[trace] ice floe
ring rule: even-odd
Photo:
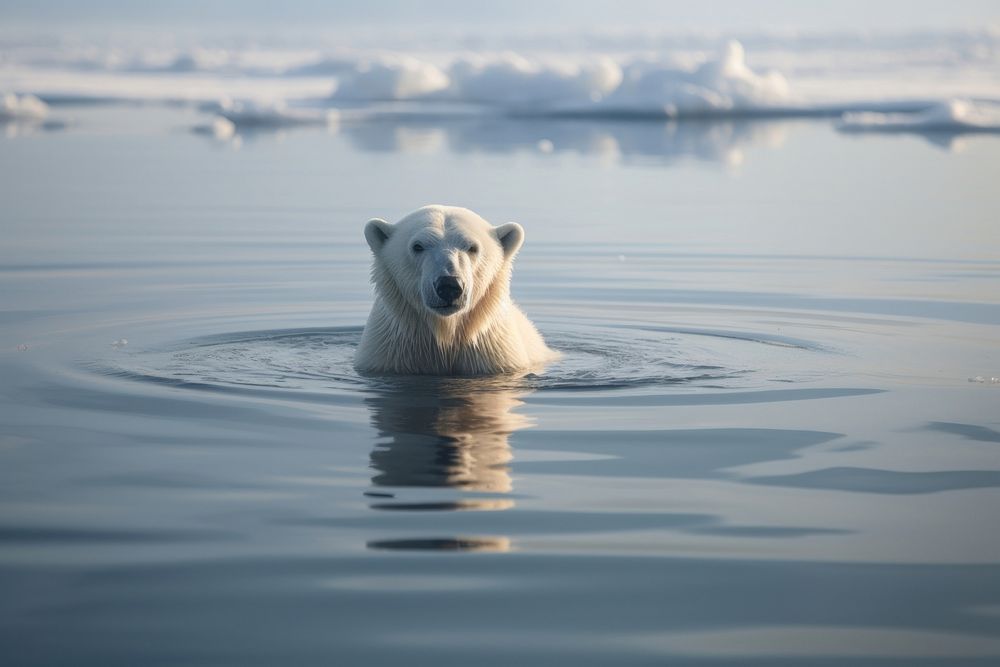
[[[424,96],[447,89],[450,83],[449,77],[440,69],[434,65],[409,56],[394,56],[371,61],[363,61],[339,79],[338,86],[333,96],[335,100],[360,101],[376,101],[409,99]]]
[[[48,114],[48,106],[36,96],[29,94],[20,95],[13,93],[8,93],[0,96],[0,122],[7,121],[42,121]]]
[[[217,112],[220,117],[238,129],[275,129],[299,126],[326,126],[338,122],[339,114],[334,110],[289,108],[284,102],[261,103],[257,102],[235,102],[227,101],[220,104]],[[218,137],[217,127],[213,125],[213,133]]]
[[[924,110],[906,113],[857,112],[844,114],[837,126],[842,132],[947,132],[956,133],[979,132],[1000,132],[1000,105],[976,102],[960,99],[951,99],[934,105]]]
[[[351,114],[451,117],[457,114],[610,118],[649,118],[807,116],[837,117],[844,131],[918,131],[991,132],[997,123],[985,100],[1000,101],[1000,30],[930,31],[894,34],[773,32],[746,33],[736,42],[715,34],[673,32],[665,25],[636,31],[596,30],[585,34],[538,25],[530,34],[502,34],[486,37],[418,32],[406,37],[347,32],[313,41],[284,38],[237,39],[209,33],[147,40],[139,35],[91,37],[64,35],[4,37],[0,30],[0,89],[26,93],[4,101],[0,118],[25,118],[43,101],[53,105],[128,103],[197,104],[242,129],[328,124],[330,117],[323,109],[337,109],[342,119]],[[239,101],[224,109],[204,103],[227,98]]]
[[[448,92],[449,96],[460,101],[485,104],[521,110],[544,110],[562,105],[597,102],[617,89],[623,78],[621,67],[609,58],[601,58],[591,62],[576,62],[567,60],[544,62],[513,54],[503,54],[496,57],[467,57],[454,63],[449,70],[451,85]]]
[[[608,113],[613,112],[623,114],[679,116],[745,112],[754,110],[779,109],[789,104],[791,98],[788,81],[779,73],[774,71],[758,73],[747,66],[744,49],[739,42],[730,41],[716,58],[710,59],[693,69],[687,69],[653,63],[635,63],[627,68],[621,84],[608,96],[596,102],[591,110]]]
[[[490,56],[476,55],[458,58],[446,70],[408,56],[361,63],[352,71],[342,76],[333,101],[448,100],[523,114],[604,114],[672,116],[731,113],[782,105],[789,101],[789,83],[777,72],[758,73],[747,67],[743,46],[732,40],[715,56],[688,70],[672,62],[642,60],[622,65],[607,57],[580,60],[551,58],[533,59],[510,53]]]

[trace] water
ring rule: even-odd
[[[66,107],[73,121],[62,128],[11,127],[1,144],[0,345],[0,646],[11,665],[536,664],[993,664],[1000,655],[1000,382],[1000,238],[996,225],[1000,140],[991,136],[841,136],[825,121],[647,123],[400,119],[243,136],[242,146],[190,133],[194,111],[155,107]],[[528,233],[514,273],[514,296],[564,358],[538,375],[489,379],[359,378],[349,364],[371,301],[363,223],[373,215],[392,219],[431,201],[469,206],[495,223],[517,219]]]

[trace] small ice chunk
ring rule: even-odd
[[[223,102],[220,106],[219,115],[234,126],[234,130],[243,128],[271,130],[297,126],[328,126],[338,121],[338,114],[334,111],[307,109],[291,109],[282,101],[268,103],[249,101],[241,102]]]
[[[48,106],[36,96],[28,94],[20,95],[8,93],[0,96],[0,121],[11,120],[43,120],[48,114]]]
[[[539,152],[548,154],[554,152],[554,145],[552,141],[548,139],[542,139],[537,142],[536,146]]]
[[[856,132],[944,131],[960,132],[964,131],[1000,132],[1000,105],[974,102],[961,99],[949,99],[922,111],[905,113],[888,113],[870,112],[844,113],[837,127],[843,131]]]
[[[236,129],[235,125],[232,121],[222,116],[218,116],[213,119],[211,126],[212,134],[216,139],[223,140],[227,140],[231,138],[235,135]]]
[[[190,129],[196,134],[212,137],[220,141],[227,141],[233,138],[236,133],[236,127],[234,123],[223,116],[219,115],[212,119],[211,123],[196,125]]]

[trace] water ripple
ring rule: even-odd
[[[806,341],[754,332],[625,325],[607,326],[563,325],[545,332],[551,345],[564,352],[564,358],[538,374],[490,378],[446,379],[450,384],[467,383],[481,389],[578,392],[601,390],[642,389],[664,392],[676,387],[722,390],[755,388],[775,382],[797,382],[795,373],[775,379],[772,367],[768,377],[739,361],[747,357],[740,345],[764,346],[797,358],[789,366],[808,366],[802,355],[825,353],[820,345]],[[103,375],[179,388],[221,391],[229,393],[260,393],[307,400],[341,394],[403,386],[409,381],[426,385],[443,382],[441,378],[364,378],[353,371],[352,360],[362,332],[362,327],[331,327],[225,333],[180,341],[160,349],[144,350],[116,358],[115,363],[97,367]]]

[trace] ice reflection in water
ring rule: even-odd
[[[776,149],[785,144],[788,125],[777,121],[697,119],[677,121],[647,120],[643,121],[575,119],[530,119],[489,116],[481,117],[377,113],[362,119],[346,120],[326,128],[327,133],[344,135],[355,149],[369,153],[458,154],[486,153],[507,155],[521,151],[561,154],[568,153],[594,157],[611,164],[654,159],[663,163],[686,159],[736,166],[744,162],[746,149],[757,147]],[[224,138],[237,140],[262,138],[287,131],[285,126],[237,125],[235,133]]]

